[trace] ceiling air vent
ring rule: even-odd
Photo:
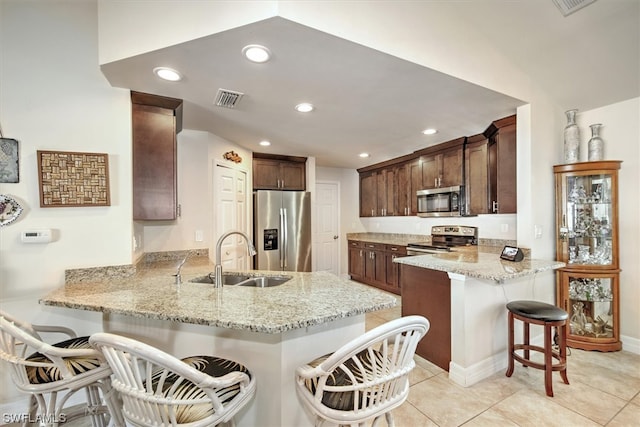
[[[233,91],[224,89],[218,89],[214,103],[218,106],[233,109],[239,102],[244,94],[240,92]]]
[[[597,0],[553,0],[553,1],[561,12],[565,17],[590,4],[595,2]]]

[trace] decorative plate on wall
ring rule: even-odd
[[[14,221],[19,217],[23,210],[22,206],[19,203],[9,196],[0,194],[0,227],[6,226]]]

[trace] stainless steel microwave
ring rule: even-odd
[[[464,211],[463,209],[464,201],[464,186],[452,186],[450,187],[436,188],[417,191],[417,204],[418,210],[417,215],[420,217],[441,217],[462,216]]]

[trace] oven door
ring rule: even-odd
[[[445,253],[450,252],[449,250],[440,248],[418,247],[414,247],[408,246],[406,250],[407,256],[426,255],[430,254]]]

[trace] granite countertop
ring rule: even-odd
[[[557,261],[539,260],[526,258],[519,262],[513,262],[500,259],[500,251],[486,250],[482,248],[467,248],[451,252],[395,258],[393,262],[429,269],[459,274],[469,277],[494,281],[500,284],[512,279],[533,275],[540,272],[564,267],[565,263]]]
[[[215,266],[206,258],[188,260],[182,270],[182,284],[177,286],[172,275],[176,270],[176,262],[160,262],[144,266],[128,277],[97,275],[95,279],[87,278],[66,284],[43,297],[39,303],[46,305],[164,320],[213,326],[273,334],[325,323],[338,319],[396,306],[396,299],[391,295],[366,285],[342,279],[330,273],[324,272],[303,273],[287,272],[281,274],[291,276],[291,280],[279,286],[264,288],[237,286],[226,286],[220,289],[214,288],[211,284],[193,283],[188,281],[212,272]],[[251,271],[235,273],[278,276],[278,272]]]
[[[410,243],[418,243],[431,244],[431,235],[425,235],[400,234],[388,233],[376,233],[364,232],[362,233],[347,233],[347,239],[350,240],[363,241],[372,243],[376,243],[396,245],[406,246]]]

